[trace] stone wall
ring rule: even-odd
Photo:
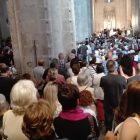
[[[8,18],[8,14],[7,9],[6,0],[0,0],[0,30],[2,38],[5,39],[10,36],[9,21],[7,24]]]
[[[48,67],[49,63],[52,58],[58,58],[58,54],[62,52],[66,56],[70,53],[71,49],[75,48],[76,44],[75,43],[75,32],[74,23],[73,0],[8,0],[7,4],[8,6],[9,19],[10,23],[11,36],[13,45],[13,49],[15,58],[15,63],[16,67],[22,74],[26,72],[32,74],[32,72],[33,68],[37,65],[37,61],[40,59],[44,59],[46,62],[46,67]]]
[[[78,0],[74,0],[74,7],[75,17],[75,21],[76,37],[76,41],[83,41],[86,39],[84,38],[89,38],[93,32],[92,23],[93,25],[92,14],[92,0],[82,0],[84,1]]]

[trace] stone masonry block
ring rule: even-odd
[[[72,23],[68,20],[62,20],[62,27],[63,31],[70,31],[70,23]]]
[[[35,0],[35,5],[38,6],[44,7],[44,0]]]
[[[60,1],[61,3],[61,7],[69,7],[69,0],[62,0]]]
[[[69,19],[70,18],[69,13],[69,8],[62,8],[62,19]]]

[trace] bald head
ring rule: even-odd
[[[112,52],[110,50],[107,54],[107,58],[110,59],[112,59]]]
[[[136,68],[137,74],[140,74],[140,63],[138,63]]]
[[[45,65],[45,61],[43,60],[39,60],[38,63],[39,66],[44,66]]]

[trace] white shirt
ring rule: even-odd
[[[77,80],[78,76],[72,76],[71,79],[71,84],[73,84],[77,86],[79,86],[77,82]]]
[[[94,75],[93,86],[94,84],[94,90],[96,98],[100,100],[104,100],[104,93],[101,87],[100,88],[100,83],[101,77],[105,76],[105,74],[103,73],[98,74]]]

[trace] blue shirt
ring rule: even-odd
[[[110,59],[107,60],[102,63],[102,64],[104,68],[104,74],[107,75],[108,73],[108,69],[107,71],[106,65],[107,63]],[[118,64],[115,60],[115,63],[117,68],[115,69],[118,69]]]

